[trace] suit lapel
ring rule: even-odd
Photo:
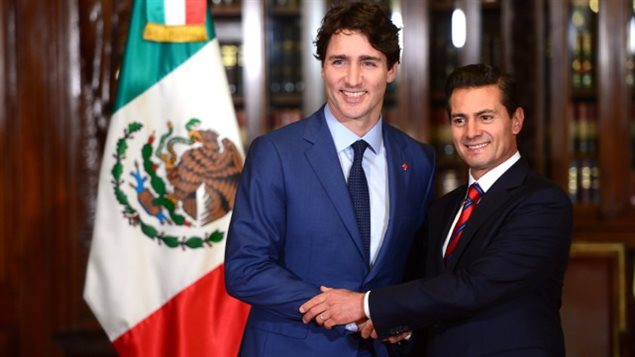
[[[521,158],[505,172],[482,197],[479,203],[473,212],[461,238],[448,262],[447,266],[450,270],[456,265],[460,257],[475,235],[484,224],[485,221],[501,206],[508,202],[511,195],[512,189],[521,185],[528,173],[529,169],[527,163]]]
[[[360,255],[364,258],[362,242],[356,221],[349,193],[331,134],[326,124],[322,109],[313,115],[307,124],[304,139],[313,144],[305,153],[306,157],[323,187],[329,198],[335,207],[350,236],[354,241]]]

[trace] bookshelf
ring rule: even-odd
[[[575,204],[593,206],[598,205],[600,201],[598,151],[597,138],[598,108],[596,87],[597,79],[596,70],[598,9],[589,5],[589,1],[574,0],[569,4],[568,39],[570,101],[568,150],[570,158],[568,166],[567,187],[570,198]]]
[[[446,79],[453,70],[460,66],[472,63],[481,62],[503,67],[503,47],[502,7],[500,1],[482,1],[466,0],[462,1],[432,0],[429,7],[430,29],[429,51],[430,55],[430,66],[428,70],[430,83],[429,118],[431,133],[429,142],[435,147],[437,154],[437,192],[439,196],[452,190],[467,180],[467,169],[458,156],[453,146],[450,128],[448,124],[449,120],[446,109],[446,100],[444,90]],[[464,44],[455,44],[453,40],[453,27],[452,23],[454,14],[457,9],[462,11],[465,18],[466,27]],[[471,28],[480,28],[480,31],[470,31]]]
[[[254,138],[272,130],[300,119],[319,106],[323,101],[324,96],[321,89],[311,88],[305,89],[305,83],[321,83],[320,78],[319,64],[312,63],[312,37],[319,24],[319,20],[324,12],[324,1],[278,0],[255,1],[217,0],[212,3],[212,12],[221,44],[229,52],[234,52],[232,46],[238,49],[238,64],[234,69],[231,58],[225,67],[230,81],[230,88],[236,87],[237,91],[232,94],[238,120],[243,136],[243,142],[246,147]]]
[[[576,226],[582,229],[604,230],[609,229],[631,229],[635,215],[633,201],[633,137],[631,133],[633,105],[632,74],[632,56],[629,52],[630,23],[633,16],[633,3],[628,1],[599,2],[595,1],[567,0],[549,2],[546,9],[551,23],[548,34],[551,41],[547,50],[550,55],[548,65],[552,74],[546,93],[551,104],[548,117],[551,134],[547,158],[550,162],[552,178],[568,191],[576,209]]]
[[[302,67],[302,49],[305,45],[302,41],[301,7],[298,0],[276,0],[268,7],[266,16],[268,24],[266,38],[268,51],[267,56],[269,107],[268,129],[274,129],[284,126],[301,119],[305,114],[302,109],[303,103],[304,81]]]
[[[211,3],[211,9],[215,27],[219,41],[222,61],[225,68],[230,91],[234,105],[241,134],[241,140],[245,143],[248,138],[247,124],[245,116],[244,95],[244,63],[242,27],[242,2],[238,0],[213,0]]]
[[[550,177],[568,191],[574,206],[574,245],[620,244],[627,248],[626,262],[608,275],[612,281],[617,281],[619,275],[625,276],[630,288],[633,281],[633,269],[632,250],[635,246],[635,237],[632,232],[635,227],[634,176],[633,158],[635,151],[632,129],[633,125],[633,54],[630,44],[633,39],[633,4],[632,0],[616,1],[559,0],[546,2],[544,7],[545,21],[545,55],[548,77],[543,94],[548,106],[546,119],[549,130],[545,154]],[[631,355],[633,351],[632,324],[628,323],[613,329],[606,343],[594,342],[595,347],[602,347],[608,356]],[[616,320],[633,321],[633,290],[623,291],[612,290],[607,296],[614,300],[625,299]],[[573,253],[570,267],[583,266],[589,276],[600,273],[597,259],[583,261]],[[582,340],[569,351],[574,351],[586,343]],[[575,308],[578,301],[572,300],[568,305]],[[596,331],[601,321],[592,328]]]
[[[267,132],[301,119],[316,110],[325,102],[320,63],[314,57],[313,41],[327,8],[332,5],[332,0],[267,0],[263,1],[215,0],[212,4],[212,12],[217,30],[224,62],[245,146],[256,137]],[[384,106],[384,115],[387,121],[397,125],[400,110],[398,85],[398,79],[387,90]],[[400,0],[377,0],[393,14],[399,15]],[[395,16],[397,24],[400,17]]]
[[[317,109],[324,101],[319,63],[313,57],[312,41],[325,10],[325,2],[321,0],[313,1],[291,0],[242,1],[236,0],[214,0],[212,4],[212,10],[223,55],[228,54],[224,62],[231,88],[237,88],[232,93],[234,103],[245,146],[249,145],[254,138],[272,130],[300,119]]]
[[[520,2],[505,0],[426,0],[416,1],[382,0],[383,4],[403,23],[402,39],[404,48],[397,84],[387,91],[384,114],[387,120],[420,141],[432,144],[438,152],[438,194],[444,193],[465,181],[467,171],[453,149],[447,121],[443,88],[447,75],[458,66],[478,62],[490,63],[512,73],[520,82],[527,119],[519,140],[521,153],[535,169],[557,182],[570,196],[575,205],[577,221],[594,229],[609,225],[615,229],[632,226],[635,221],[635,100],[635,49],[627,46],[632,41],[627,30],[634,13],[631,0],[601,3],[603,11],[594,11],[587,0],[571,0]],[[308,115],[324,102],[319,62],[313,58],[313,37],[331,0],[304,1],[299,0],[236,1],[216,0],[212,8],[221,42],[231,47],[226,51],[239,57],[229,60],[228,77],[237,79],[234,100],[246,143],[258,136]],[[468,27],[480,31],[467,31],[465,46],[455,48],[451,40],[451,15],[457,6],[464,10]]]
[[[521,104],[525,110],[526,119],[519,140],[519,150],[534,169],[556,182],[568,193],[574,206],[574,243],[585,246],[619,244],[627,248],[626,261],[615,270],[629,281],[633,281],[632,250],[635,246],[635,146],[635,26],[633,0],[545,0],[525,1],[503,0],[388,0],[383,2],[403,22],[403,50],[397,84],[387,92],[384,114],[387,120],[416,139],[433,145],[438,153],[437,192],[439,196],[466,181],[467,169],[456,154],[451,141],[443,91],[447,75],[458,66],[479,62],[496,65],[513,74],[520,84]],[[279,7],[272,2],[242,1],[243,33],[250,33],[243,41],[245,59],[260,55],[263,63],[244,63],[244,103],[250,139],[307,114],[323,103],[319,63],[312,58],[312,40],[330,0],[287,2]],[[282,85],[272,89],[282,75],[276,72],[286,60],[277,58],[276,51],[283,52],[285,39],[300,32],[301,49],[290,47],[295,57],[300,56],[302,90],[280,93]],[[454,47],[451,38],[451,16],[457,6],[464,11],[468,30],[465,45],[460,48]],[[613,355],[633,351],[631,326],[617,329],[615,337],[604,349]],[[619,311],[620,318],[632,318],[633,295],[629,292],[607,291],[608,298],[625,300],[625,308]],[[603,274],[597,260],[573,255],[572,265],[593,274]],[[582,347],[585,341],[577,341],[569,335],[567,343]],[[288,118],[275,118],[286,110],[293,111]],[[284,30],[285,25],[296,30]]]

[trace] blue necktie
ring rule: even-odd
[[[368,263],[370,263],[370,209],[368,185],[364,171],[362,167],[362,161],[365,149],[368,147],[368,143],[363,140],[359,140],[352,144],[354,152],[354,159],[349,173],[348,182],[348,186],[351,197],[354,210],[363,245],[364,253]]]

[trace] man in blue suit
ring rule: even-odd
[[[318,315],[318,323],[328,328],[364,317],[373,319],[364,328],[361,335],[386,338],[424,327],[423,333],[415,335],[411,345],[423,340],[426,356],[512,356],[517,357],[564,356],[564,344],[559,311],[571,237],[572,211],[570,200],[559,187],[532,172],[517,150],[516,137],[523,125],[524,113],[516,100],[514,79],[487,65],[470,65],[458,69],[447,79],[446,90],[453,141],[458,153],[469,167],[469,185],[462,186],[435,202],[428,213],[426,252],[420,254],[424,272],[423,278],[392,287],[373,289],[367,294],[331,289],[301,306],[306,323]]]
[[[241,356],[387,356],[387,347],[379,341],[363,340],[357,331],[366,318],[332,330],[324,329],[315,323],[303,324],[299,306],[320,292],[320,286],[337,286],[356,291],[365,291],[402,282],[407,255],[415,236],[420,229],[433,194],[434,155],[430,147],[421,144],[384,122],[381,113],[386,85],[395,79],[399,60],[398,29],[375,2],[356,2],[331,8],[324,18],[316,40],[316,56],[321,62],[327,97],[327,104],[307,118],[256,139],[251,145],[240,182],[228,235],[225,260],[226,284],[229,294],[252,305],[241,345]]]

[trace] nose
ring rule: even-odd
[[[361,81],[361,71],[359,65],[358,65],[354,63],[348,67],[348,70],[346,74],[346,81],[347,85],[352,86],[357,86]]]
[[[465,133],[468,138],[472,138],[475,137],[479,135],[479,131],[478,124],[476,120],[467,120],[466,123],[466,129]]]

